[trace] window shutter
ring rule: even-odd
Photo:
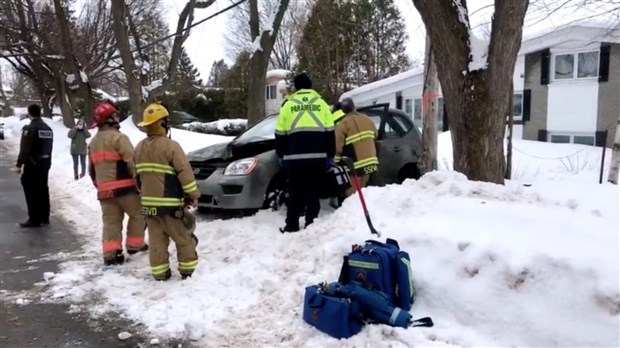
[[[538,141],[547,142],[548,133],[547,130],[542,129],[544,130],[538,130]]]
[[[541,85],[545,85],[549,84],[550,68],[550,58],[551,56],[549,47],[541,52],[541,76],[540,83]]]
[[[606,145],[607,137],[607,132],[605,131],[596,131],[595,134],[595,146],[600,147],[602,147]]]
[[[603,43],[600,48],[599,69],[599,73],[598,82],[607,82],[609,77],[610,52],[611,45]]]
[[[522,111],[522,121],[525,122],[530,120],[531,100],[531,90],[529,89],[525,89],[527,90],[523,90]]]

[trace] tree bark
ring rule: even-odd
[[[491,38],[488,48],[486,68],[478,69],[469,67],[470,59],[470,29],[465,0],[442,1],[432,0],[412,0],[418,10],[433,44],[435,56],[442,60],[437,62],[438,73],[446,106],[449,111],[448,115],[453,145],[454,169],[464,174],[471,180],[490,182],[500,184],[504,184],[505,166],[503,143],[505,128],[505,115],[512,88],[512,77],[517,55],[521,44],[523,21],[529,4],[528,0],[495,1],[495,12],[493,17]]]
[[[84,80],[82,77],[82,73],[85,75],[80,66],[74,53],[72,42],[72,38],[70,34],[67,16],[60,0],[53,0],[55,12],[60,28],[63,54],[65,58],[65,68],[68,68],[73,74],[79,85],[80,93],[84,103],[84,114],[86,122],[89,124],[93,121],[93,107],[94,109],[92,91],[88,79]],[[73,113],[70,120],[65,120],[65,124],[73,124],[74,122]],[[59,77],[64,86],[64,75],[59,71]],[[67,96],[66,90],[62,93]],[[65,98],[63,97],[62,102],[66,102]],[[63,120],[65,115],[63,111]]]
[[[130,106],[133,122],[137,124],[142,118],[142,108],[143,100],[142,85],[140,80],[140,76],[134,76],[136,69],[135,62],[131,50],[126,22],[127,17],[125,0],[115,0],[111,2],[111,10],[113,21],[113,27],[118,48],[120,52],[122,63],[128,86]]]
[[[56,75],[55,81],[56,83],[56,104],[60,107],[62,115],[64,127],[71,128],[75,126],[75,122],[73,110],[71,106],[68,102],[68,98],[65,81],[62,73],[59,71]]]
[[[612,155],[610,168],[608,174],[608,182],[618,186],[619,173],[620,163],[620,113],[619,115],[615,132],[614,143],[612,149]]]
[[[265,28],[260,32],[260,26],[257,0],[250,0],[250,18],[249,23],[251,31],[252,40],[259,38],[260,45],[260,49],[250,53],[248,92],[248,112],[247,116],[248,122],[248,127],[252,125],[265,116],[265,86],[266,74],[270,57],[283,17],[288,5],[289,0],[280,0],[279,6],[273,11],[276,11],[273,22],[272,28]]]
[[[439,82],[437,74],[437,69],[432,51],[431,39],[427,35],[426,40],[424,71],[424,87],[422,102],[423,136],[422,135],[423,145],[423,149],[421,161],[425,172],[429,172],[437,169],[437,154],[438,132],[438,106]]]

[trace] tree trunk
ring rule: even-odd
[[[439,84],[435,60],[432,54],[431,39],[427,36],[426,41],[424,71],[424,88],[422,101],[423,137],[423,149],[421,161],[425,172],[429,172],[437,169],[437,153],[438,131],[438,106]]]
[[[619,173],[620,161],[620,113],[618,119],[615,133],[614,142],[612,149],[612,155],[610,168],[608,174],[608,182],[618,186]]]
[[[420,13],[434,48],[435,57],[441,60],[436,62],[446,107],[450,111],[448,115],[453,145],[454,169],[466,175],[470,180],[490,182],[500,184],[504,184],[505,164],[503,140],[505,131],[505,115],[511,97],[513,73],[517,55],[521,44],[523,21],[529,2],[528,0],[495,1],[495,12],[493,17],[491,38],[486,58],[470,34],[471,30],[464,0],[445,1],[429,0],[412,0]],[[472,51],[483,59],[475,59],[470,66],[470,55]]]
[[[118,48],[120,52],[123,67],[128,85],[130,108],[132,115],[132,120],[136,124],[142,120],[142,108],[143,100],[142,87],[140,77],[134,75],[136,68],[129,41],[129,36],[126,23],[125,0],[115,0],[111,2],[111,10],[113,21],[113,27]]]
[[[247,116],[248,122],[248,127],[252,125],[265,116],[265,86],[266,74],[271,53],[285,12],[290,0],[279,0],[279,6],[275,7],[274,11],[276,11],[271,28],[267,27],[260,31],[259,24],[260,26],[257,0],[250,0],[250,20],[249,22],[252,40],[259,40],[260,48],[250,53],[248,91],[248,112]],[[269,26],[270,22],[265,24]]]
[[[56,104],[60,107],[63,119],[63,123],[67,128],[71,128],[75,126],[75,122],[74,115],[72,108],[68,101],[68,96],[65,81],[62,73],[59,71],[56,75],[55,81],[56,83]]]
[[[61,0],[54,0],[54,6],[56,15],[60,28],[63,54],[65,58],[65,68],[72,72],[79,85],[80,94],[84,102],[84,114],[87,124],[90,124],[93,120],[93,107],[94,109],[92,91],[88,79],[83,78],[82,73],[85,74],[81,69],[74,54],[71,35],[70,36],[69,26],[64,8],[62,7]],[[60,79],[64,81],[64,74],[60,74]],[[71,119],[71,123],[73,123],[74,119],[72,114]]]

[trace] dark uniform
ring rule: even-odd
[[[289,96],[281,108],[276,124],[275,134],[276,146],[276,153],[284,162],[288,172],[289,200],[285,227],[281,228],[281,232],[294,232],[299,230],[299,218],[305,209],[306,226],[312,223],[318,215],[320,208],[319,196],[321,187],[321,180],[327,168],[335,155],[335,136],[332,115],[327,104],[316,91],[311,89],[309,80],[300,82],[298,76],[295,81],[297,92]]]
[[[28,209],[29,220],[21,225],[24,227],[31,227],[38,226],[42,224],[49,224],[50,204],[48,182],[48,176],[51,165],[51,158],[53,143],[53,131],[40,117],[32,118],[31,123],[23,128],[20,145],[20,150],[16,165],[19,169],[23,166],[23,172],[21,176],[21,182],[24,189],[25,196]]]

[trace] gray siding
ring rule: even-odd
[[[609,71],[608,82],[599,82],[598,104],[597,127],[597,131],[603,131],[608,130],[608,134],[606,146],[612,147],[616,129],[616,123],[620,110],[620,44],[611,44],[609,66]]]
[[[536,53],[527,54],[525,58],[525,68],[524,89],[531,89],[530,114],[530,120],[525,122],[523,128],[523,139],[532,140],[538,140],[538,134],[539,130],[545,130],[547,122],[547,111],[548,89],[546,85],[541,85],[541,52],[534,52]]]

